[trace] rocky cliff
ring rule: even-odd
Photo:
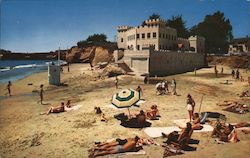
[[[98,63],[101,62],[111,62],[109,61],[113,60],[113,52],[116,48],[116,46],[112,45],[104,45],[100,46],[100,45],[98,46],[89,46],[84,48],[80,48],[76,46],[72,47],[68,52],[66,55],[66,61],[71,63],[82,62],[90,62],[91,65],[94,66]]]

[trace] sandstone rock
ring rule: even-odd
[[[92,47],[80,48],[76,47],[72,47],[69,51],[69,52],[66,56],[66,61],[71,63],[80,62],[91,62],[89,63],[93,66],[97,65],[97,63],[104,62],[110,62],[113,58],[113,51],[114,50],[99,46],[90,46]]]
[[[101,76],[105,76],[112,77],[125,74],[126,72],[121,68],[115,65],[112,65],[110,64],[104,68],[101,74]]]

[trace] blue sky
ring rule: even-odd
[[[191,27],[196,24],[202,21],[207,14],[212,14],[218,10],[224,12],[226,18],[229,18],[233,27],[233,33],[234,37],[241,37],[250,36],[250,0],[0,0],[1,10],[1,26],[0,37],[1,35],[0,46],[3,49],[7,49],[16,52],[38,52],[55,50],[59,47],[63,49],[68,48],[74,45],[80,40],[86,39],[90,35],[96,33],[105,33],[110,41],[114,41],[116,33],[116,27],[119,25],[130,25],[135,26],[140,25],[142,21],[146,19],[154,12],[160,14],[163,19],[168,19],[176,15],[182,15],[187,27]]]

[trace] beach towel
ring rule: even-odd
[[[224,119],[227,117],[225,115],[217,112],[203,112],[202,111],[201,116],[207,115],[206,118],[213,118]]]
[[[177,126],[171,126],[169,127],[149,127],[144,129],[144,131],[149,137],[154,138],[160,137],[162,136],[162,132],[163,133],[167,135],[174,131],[181,131],[181,129]],[[209,125],[203,125],[203,128],[200,130],[194,130],[194,132],[208,132],[213,131],[213,127]]]
[[[177,125],[183,128],[185,128],[186,127],[186,123],[190,121],[187,119],[178,119],[173,121],[176,125]],[[208,132],[213,131],[213,127],[212,126],[207,124],[205,124],[201,125],[204,127],[200,130],[194,130],[194,132]]]
[[[70,111],[77,110],[83,105],[77,105],[73,106],[69,108],[65,106],[65,111]]]
[[[140,150],[136,152],[127,152],[123,153],[115,154],[115,157],[121,157],[125,155],[145,155],[146,153],[146,151],[142,150]],[[114,158],[114,155],[109,155],[111,156],[107,156],[107,158],[112,158],[110,157]]]
[[[137,120],[138,119],[133,118],[135,119],[132,119],[128,121],[122,121],[120,125],[127,128],[141,128],[150,127],[152,123],[145,121],[146,122],[142,124],[142,123],[139,124]]]
[[[175,126],[172,126],[168,127],[149,127],[144,129],[144,131],[149,137],[154,138],[161,137],[163,132],[165,134],[167,135],[174,131],[181,131],[181,129],[179,127]]]

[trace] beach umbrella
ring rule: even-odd
[[[125,90],[122,90],[118,93],[114,94],[112,98],[112,103],[115,107],[120,108],[128,108],[129,114],[130,116],[130,113],[129,108],[134,105],[140,100],[140,96],[139,92],[136,91],[132,89],[123,89]]]

